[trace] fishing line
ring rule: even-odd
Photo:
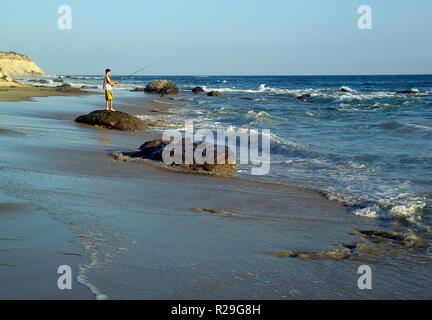
[[[123,81],[125,79],[129,78],[138,73],[154,65],[156,63],[152,63],[152,64],[147,65],[131,74],[125,77],[122,77],[119,82]]]

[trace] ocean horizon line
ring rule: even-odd
[[[339,77],[343,76],[352,77],[375,76],[432,76],[432,73],[421,73],[417,74],[413,73],[405,74],[302,74],[294,75],[296,74],[289,75],[285,74],[281,75],[273,74],[243,74],[239,75],[229,74],[223,74],[219,75],[215,74],[179,74],[175,75],[159,74],[155,74],[133,75],[132,77],[142,76],[167,77]],[[88,74],[53,73],[49,73],[44,76],[50,76],[54,75],[61,76],[91,76],[103,74],[103,72],[100,73]],[[121,76],[128,77],[131,75],[125,74],[114,74],[114,76]]]

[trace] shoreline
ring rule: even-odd
[[[355,228],[373,229],[381,227],[383,222],[350,216],[340,203],[326,199],[316,191],[271,182],[247,181],[241,177],[221,178],[170,172],[150,164],[114,162],[109,155],[112,150],[134,148],[159,134],[154,130],[138,133],[119,132],[83,127],[72,122],[74,117],[95,109],[95,102],[100,102],[90,96],[81,97],[50,97],[36,100],[30,107],[25,101],[15,103],[20,114],[8,113],[8,132],[17,132],[14,136],[0,133],[7,156],[0,164],[3,168],[0,182],[8,186],[9,197],[15,194],[15,201],[37,205],[47,218],[61,221],[75,236],[74,245],[80,248],[86,261],[75,258],[75,263],[82,266],[78,274],[86,278],[96,292],[114,299],[180,299],[207,298],[211,299],[248,298],[298,299],[305,298],[371,298],[365,294],[342,285],[355,280],[357,261],[306,261],[289,258],[277,258],[271,255],[288,250],[319,251],[331,248],[338,243],[358,241],[357,236],[348,234]],[[153,108],[167,110],[171,107],[151,102],[156,96],[117,99],[117,109],[135,114],[144,114]],[[399,264],[390,262],[389,266],[372,263],[384,272],[377,278],[390,277],[396,284],[401,273],[391,274]],[[389,286],[375,291],[372,297],[393,297]],[[324,280],[333,274],[338,273],[338,278],[334,283]],[[46,290],[39,283],[35,289],[40,293]],[[312,285],[307,282],[312,278],[319,282]],[[52,245],[47,240],[45,254]],[[3,113],[4,103],[0,103],[0,113]],[[89,298],[73,289],[76,295]],[[69,105],[66,111],[61,105]],[[13,282],[8,289],[13,290]]]
[[[55,87],[41,86],[21,85],[11,86],[0,86],[0,102],[9,102],[26,101],[30,101],[34,98],[44,97],[61,96],[77,96],[84,95],[99,94],[91,91],[84,91],[78,88],[63,87],[61,86]]]

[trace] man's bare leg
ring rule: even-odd
[[[113,100],[110,100],[110,111],[115,111],[117,110],[113,109]]]
[[[106,100],[106,110],[109,111],[109,102],[110,101]]]

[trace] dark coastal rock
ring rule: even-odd
[[[397,94],[420,94],[420,91],[417,89],[412,89],[410,90],[399,91],[395,93]]]
[[[410,230],[403,232],[392,231],[384,230],[357,230],[360,236],[365,237],[376,242],[382,241],[386,239],[395,241],[397,243],[406,248],[419,247],[427,247],[427,242],[416,234],[414,231]]]
[[[232,217],[236,214],[235,213],[233,210],[223,209],[202,208],[197,208],[199,207],[195,208],[190,209],[195,212],[208,215],[212,215],[222,217]]]
[[[236,171],[236,156],[227,146],[219,153],[217,149],[217,145],[213,145],[214,159],[214,163],[208,163],[206,162],[202,164],[196,162],[195,157],[194,156],[193,163],[189,164],[185,163],[186,152],[185,145],[187,140],[183,139],[181,145],[179,143],[178,147],[182,154],[182,164],[172,164],[171,166],[184,169],[188,172],[196,172],[206,174],[221,176],[232,176]],[[113,154],[116,160],[123,161],[133,161],[137,158],[148,159],[160,162],[163,162],[163,153],[164,149],[171,141],[164,141],[160,139],[156,139],[147,142],[140,146],[139,150],[134,152],[118,153]],[[211,146],[208,144],[204,143],[193,143],[193,156],[198,147],[204,150],[203,155],[204,157]],[[219,155],[219,157],[225,156],[225,163],[216,163]]]
[[[73,77],[69,75],[68,75],[64,78],[68,79],[72,79]]]
[[[125,131],[140,131],[149,127],[142,121],[135,117],[123,112],[118,111],[112,112],[104,110],[98,110],[90,113],[91,114],[80,116],[74,120],[75,122],[104,128]]]
[[[198,86],[194,88],[193,87],[192,92],[196,94],[203,93],[204,91],[204,89],[202,87]]]
[[[70,84],[62,84],[64,85],[60,85],[56,88],[60,89],[67,88],[72,88],[72,85]]]
[[[219,97],[222,96],[222,93],[221,93],[217,91],[212,91],[208,93],[207,96],[215,96]]]
[[[65,93],[77,93],[77,94],[81,92],[81,90],[82,89],[73,87],[69,84],[64,84],[57,87],[56,86],[56,91],[62,92]]]
[[[52,81],[55,83],[64,83],[64,80],[59,78],[55,79]]]
[[[144,90],[146,93],[150,93],[163,95],[167,95],[178,94],[179,90],[177,86],[176,86],[174,82],[166,80],[155,80],[150,83],[146,86]]]
[[[299,96],[298,95],[298,99],[305,99],[311,97],[311,95],[309,94],[303,94]]]
[[[49,82],[49,81],[41,79],[39,80],[29,80],[29,82],[35,83],[48,84]]]
[[[344,248],[340,249],[331,249],[318,252],[304,252],[294,251],[282,252],[274,254],[274,256],[281,257],[290,257],[302,259],[311,259],[334,260],[341,260],[350,258],[352,254],[352,250],[348,248]]]
[[[391,254],[395,254],[400,255],[411,250],[425,250],[430,247],[428,242],[411,230],[403,232],[388,230],[354,230],[357,232],[353,234],[359,236],[369,241],[369,243],[362,242],[350,243],[345,243],[339,244],[340,248],[335,249],[331,249],[315,252],[289,251],[274,253],[273,256],[282,258],[287,257],[311,260],[341,260],[346,259],[358,261],[373,261],[382,256],[387,256]]]
[[[390,239],[400,241],[404,240],[403,239],[403,237],[401,233],[395,231],[379,230],[358,230],[359,233],[365,236],[372,237],[377,237]]]
[[[142,88],[138,87],[130,91],[133,92],[144,92],[145,90],[145,88]]]
[[[420,247],[421,248],[427,248],[428,246],[427,242],[423,238],[419,237],[416,233],[410,230],[403,233],[403,239],[401,243],[401,245],[405,247],[406,248]]]
[[[184,98],[168,98],[173,101],[179,101],[181,102],[190,101],[194,99]]]
[[[343,86],[340,88],[340,92],[346,92],[347,93],[352,91],[353,90],[348,87]]]

